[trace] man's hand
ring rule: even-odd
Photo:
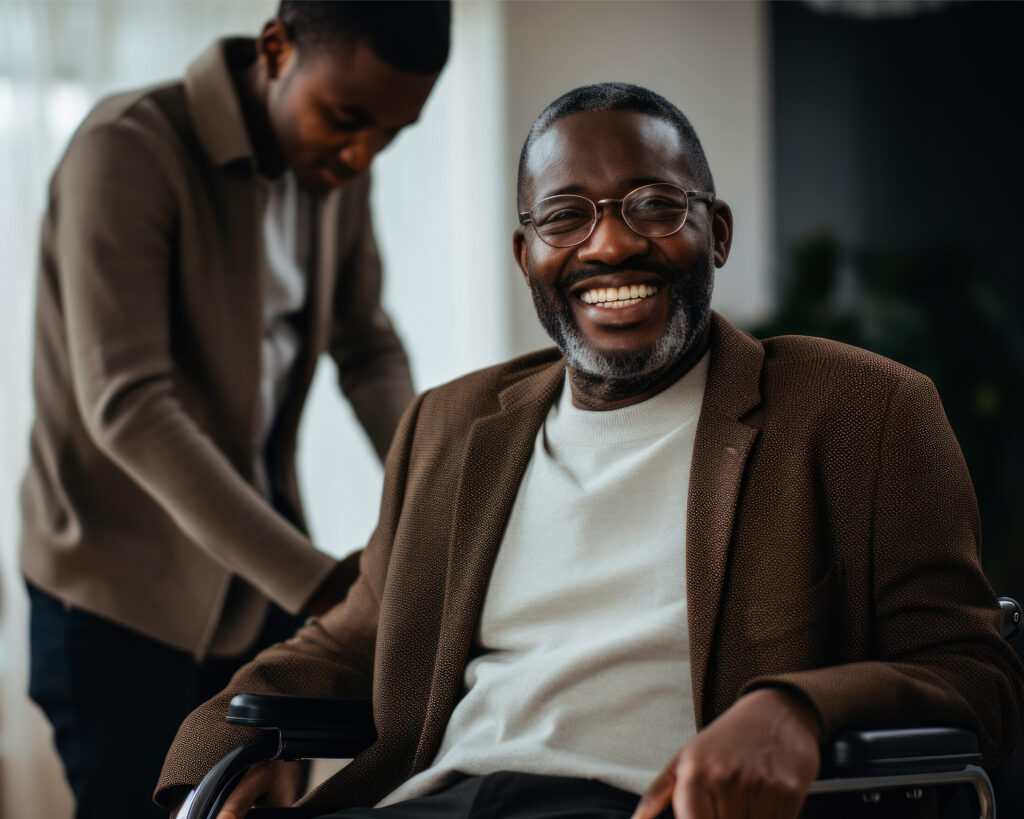
[[[257,802],[263,807],[283,807],[292,805],[298,798],[305,778],[301,763],[276,761],[257,763],[248,770],[228,797],[217,816],[217,819],[242,819]],[[180,805],[171,811],[170,819],[176,819],[182,806]]]
[[[686,744],[654,781],[643,796],[632,819],[652,819],[671,806],[677,819],[795,819],[820,766],[819,744],[821,730],[814,709],[798,695],[781,688],[762,688],[745,695]]]

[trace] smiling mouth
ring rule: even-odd
[[[648,284],[634,284],[616,287],[592,288],[578,293],[578,298],[584,303],[590,305],[596,305],[607,308],[619,309],[637,304],[659,292],[659,286]]]

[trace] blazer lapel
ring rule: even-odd
[[[455,500],[454,524],[449,545],[447,574],[436,661],[424,727],[412,770],[417,771],[432,761],[461,688],[463,672],[500,542],[539,430],[564,381],[565,363],[562,358],[499,393],[500,410],[472,423]]]
[[[688,495],[686,538],[687,609],[694,708],[698,729],[704,725],[704,690],[709,659],[712,646],[740,489],[747,461],[759,431],[739,420],[760,403],[759,381],[764,352],[760,342],[734,328],[716,313],[713,317],[711,359],[707,385],[696,434]]]

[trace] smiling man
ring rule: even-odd
[[[340,598],[354,574],[354,561],[339,563],[312,546],[305,529],[294,466],[296,430],[317,359],[325,351],[337,362],[340,385],[381,457],[413,393],[406,355],[380,303],[380,268],[369,214],[369,166],[377,153],[417,118],[448,56],[450,17],[449,3],[321,3],[286,0],[258,38],[218,41],[190,67],[183,81],[117,95],[100,102],[77,130],[53,177],[41,241],[34,371],[36,418],[23,494],[22,564],[31,597],[31,696],[47,713],[81,817],[160,816],[150,797],[167,747],[184,716],[224,685],[234,670],[258,649],[296,629],[300,613],[321,613]]]
[[[696,173],[677,158],[687,153],[684,138],[699,146],[686,119],[655,119],[635,112],[629,128],[622,127],[623,113],[614,109],[559,122],[556,129],[547,123],[553,112],[537,121],[527,141],[520,168],[519,203],[536,203],[519,214],[522,222],[534,230],[515,234],[515,255],[530,285],[540,321],[566,358],[578,405],[590,409],[614,408],[622,402],[634,403],[660,391],[690,369],[707,349],[714,264],[723,265],[731,242],[732,218],[728,206],[715,202],[709,167],[699,150]],[[625,235],[609,237],[611,222],[597,231],[599,209],[620,207]],[[623,189],[620,198],[587,198],[587,191]],[[714,247],[692,235],[695,224],[716,241]],[[598,155],[604,159],[605,178],[601,179],[593,162]],[[635,148],[638,133],[651,150],[638,154]],[[650,239],[656,239],[657,253],[645,252]],[[533,237],[541,239],[543,249],[530,246]],[[696,183],[705,190],[686,190]],[[690,218],[690,231],[681,230]]]
[[[457,380],[420,396],[405,415],[387,460],[381,517],[348,597],[285,643],[266,650],[185,722],[166,762],[157,798],[171,805],[226,751],[252,734],[222,722],[231,696],[245,691],[370,699],[379,740],[309,798],[309,809],[341,819],[449,817],[679,819],[794,819],[819,768],[819,744],[844,725],[951,724],[974,728],[989,760],[1008,754],[1014,741],[1023,669],[998,632],[999,608],[979,566],[977,510],[967,470],[930,381],[895,362],[826,340],[794,337],[757,341],[709,309],[714,273],[728,258],[733,225],[692,126],[672,104],[642,87],[605,83],[578,89],[553,102],[534,124],[522,152],[515,253],[544,325],[558,346]],[[282,793],[292,763],[270,763],[251,770],[230,796],[221,819],[241,816],[253,802]],[[807,804],[806,815],[835,817],[842,806]]]

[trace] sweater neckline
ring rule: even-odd
[[[681,427],[697,421],[703,400],[710,358],[710,350],[681,378],[664,390],[639,403],[617,409],[599,411],[582,409],[573,405],[569,376],[567,371],[559,399],[552,407],[545,421],[545,434],[549,441],[562,445],[588,447],[602,447],[662,436]]]

